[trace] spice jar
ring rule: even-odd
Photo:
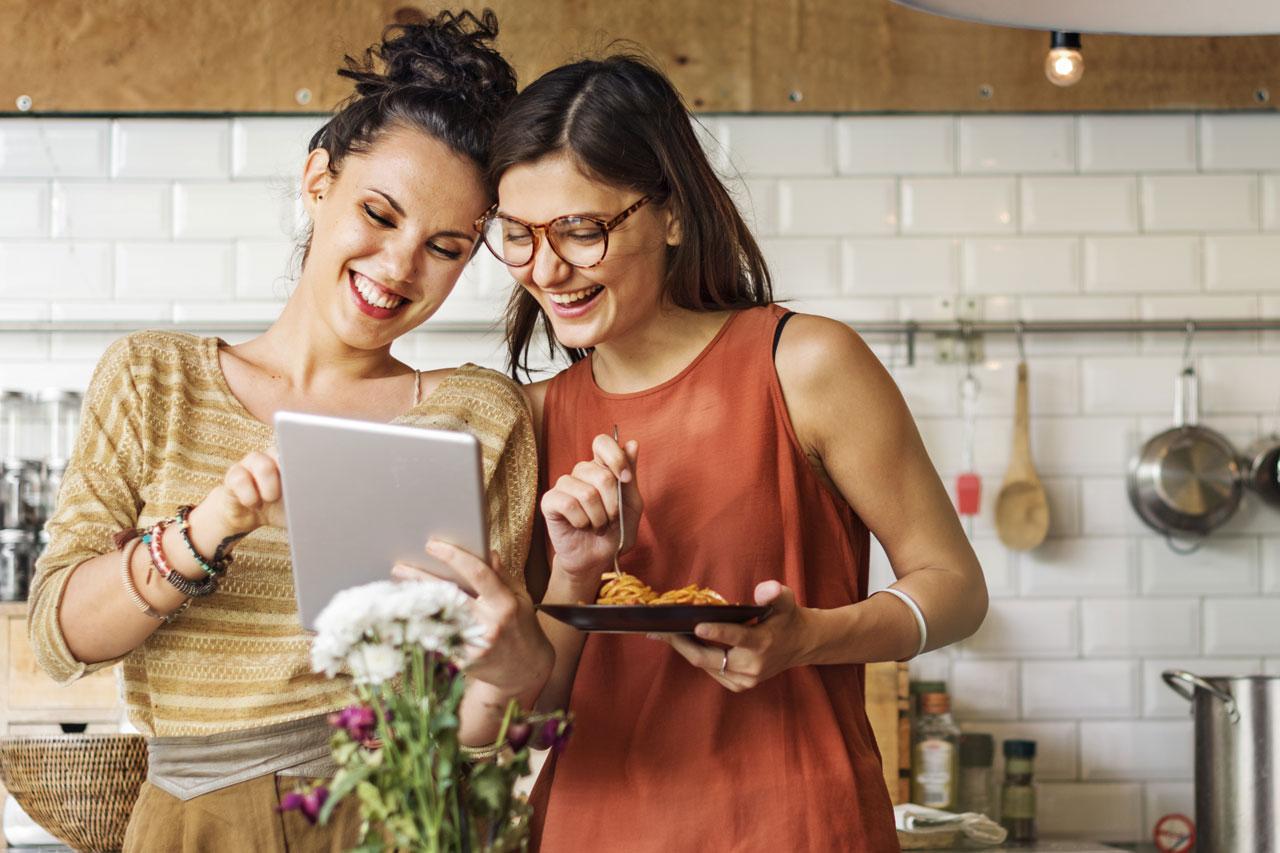
[[[78,392],[56,388],[42,390],[36,397],[44,413],[44,422],[48,432],[46,457],[53,467],[64,467],[71,454],[78,432],[82,401],[82,395]]]
[[[966,813],[976,813],[995,816],[993,778],[994,739],[992,735],[984,733],[962,733],[960,740],[960,749],[959,811]]]
[[[951,717],[949,696],[944,693],[924,693],[919,697],[921,716],[918,722],[913,753],[912,780],[912,803],[953,812],[957,803],[959,744],[960,732]]]
[[[0,529],[0,601],[24,601],[27,597],[31,573],[33,534],[26,530]]]
[[[1034,759],[1036,752],[1036,742],[1028,740],[1006,740],[1002,748],[1005,759],[1005,780],[1002,791],[1001,825],[1008,830],[1008,841],[1012,843],[1027,843],[1036,841],[1036,795],[1034,785]]]

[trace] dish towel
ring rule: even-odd
[[[894,806],[896,828],[900,831],[922,839],[932,835],[944,835],[960,830],[962,846],[973,848],[996,846],[1002,844],[1007,836],[1008,831],[985,815],[977,813],[958,814],[908,803]]]

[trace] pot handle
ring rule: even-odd
[[[1230,694],[1214,686],[1201,677],[1182,670],[1167,670],[1162,673],[1162,678],[1168,686],[1184,698],[1190,701],[1194,699],[1194,688],[1202,689],[1224,704],[1227,714],[1232,723],[1239,723],[1240,716],[1237,704]],[[1185,685],[1191,685],[1190,689]]]

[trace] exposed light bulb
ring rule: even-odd
[[[1052,32],[1051,36],[1050,49],[1046,57],[1044,68],[1046,76],[1050,82],[1057,86],[1064,87],[1073,85],[1080,80],[1084,72],[1084,58],[1081,49],[1081,41],[1079,33]]]

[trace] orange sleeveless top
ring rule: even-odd
[[[534,791],[535,831],[543,852],[614,851],[897,851],[898,845],[879,754],[864,708],[863,666],[798,666],[738,695],[724,688],[665,644],[635,635],[588,635],[570,698],[576,724],[566,748],[546,765]],[[618,424],[622,439],[639,441],[637,479],[645,505],[635,546],[621,559],[621,568],[661,591],[695,583],[716,589],[731,602],[752,603],[755,584],[773,578],[794,589],[799,605],[829,609],[862,600],[867,594],[868,530],[849,506],[816,476],[795,436],[771,356],[773,337],[784,308],[766,306],[734,312],[699,356],[673,379],[640,393],[609,394],[596,387],[588,358],[562,372],[549,383],[544,410],[545,483],[551,483],[591,454],[591,439]]]

